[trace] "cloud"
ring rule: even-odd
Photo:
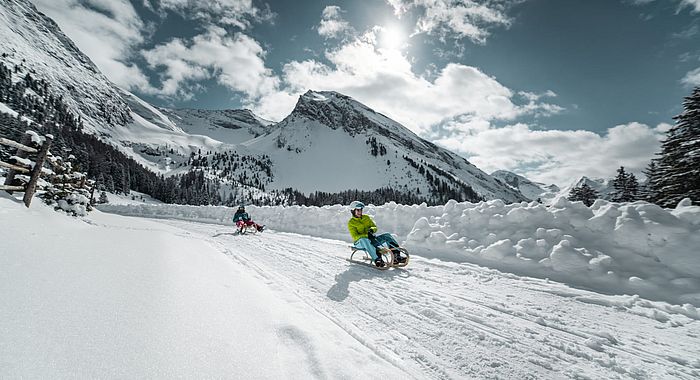
[[[249,28],[252,22],[259,22],[273,19],[274,15],[269,8],[259,8],[253,5],[252,0],[159,0],[155,4],[151,3],[153,8],[159,11],[173,11],[181,14],[184,18],[191,19],[198,19],[203,21],[207,27],[211,24],[233,26],[243,29]]]
[[[681,6],[683,7],[687,6],[693,9],[694,12],[700,12],[700,0],[682,0],[681,2]]]
[[[556,98],[557,94],[550,90],[540,94],[524,91],[518,92],[518,95],[527,100],[528,103],[520,107],[522,114],[532,114],[538,117],[546,117],[561,113],[566,109],[554,104],[540,102],[541,99],[548,98]]]
[[[256,40],[242,33],[229,34],[224,28],[210,27],[208,31],[189,40],[177,38],[141,53],[151,68],[164,70],[162,76],[162,86],[159,90],[159,95],[166,97],[189,98],[193,96],[193,92],[198,90],[197,82],[209,78],[215,78],[217,82],[234,91],[242,93],[246,98],[255,98],[276,91],[278,80],[269,68],[265,68],[264,59],[265,51]]]
[[[675,32],[672,36],[675,38],[680,39],[692,39],[700,33],[700,28],[696,25],[691,25],[683,31],[676,33]]]
[[[684,78],[681,79],[681,83],[691,87],[698,86],[700,86],[700,67],[687,73]]]
[[[484,44],[490,34],[489,27],[507,27],[511,26],[511,20],[505,13],[510,6],[524,0],[502,0],[498,1],[486,0],[386,0],[394,9],[395,15],[400,16],[415,9],[419,15],[417,21],[415,33],[435,34],[443,38],[451,35],[460,38],[467,38],[478,44]]]
[[[62,30],[98,67],[110,80],[119,86],[131,90],[138,90],[149,93],[153,91],[145,74],[136,66],[129,62],[134,48],[144,42],[145,25],[128,0],[32,0],[38,9],[58,23]]]
[[[341,16],[342,9],[337,6],[326,6],[322,13],[322,18],[318,27],[317,28],[318,34],[327,39],[330,38],[337,38],[345,33],[353,31],[353,28]]]
[[[679,3],[678,12],[687,7],[691,8],[691,12],[700,12],[700,0],[674,0]],[[647,5],[657,0],[630,0],[631,3],[635,5]]]
[[[325,52],[326,63],[318,60],[293,61],[284,65],[280,83],[280,90],[284,95],[273,93],[264,96],[249,105],[264,117],[279,120],[290,112],[297,97],[308,89],[336,91],[351,96],[372,108],[387,115],[418,133],[426,133],[434,125],[461,115],[486,120],[512,120],[520,115],[537,112],[548,113],[556,112],[555,107],[547,106],[536,99],[529,100],[525,105],[516,105],[514,93],[495,79],[475,67],[450,62],[430,78],[414,74],[410,60],[399,50],[380,47],[377,38],[379,28],[375,28],[334,49]],[[276,101],[268,100],[268,96],[274,97]],[[279,102],[285,98],[288,102]]]
[[[592,177],[613,177],[618,166],[623,166],[632,172],[639,174],[660,149],[660,141],[671,125],[663,123],[654,128],[635,122],[611,127],[604,135],[582,130],[571,131],[557,130],[534,130],[526,124],[519,123],[501,128],[483,125],[478,126],[462,125],[455,128],[461,132],[441,139],[434,142],[464,155],[478,167],[487,172],[502,169],[510,170],[537,181],[565,186],[574,179],[584,175]]]

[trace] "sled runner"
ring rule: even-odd
[[[236,229],[234,233],[237,235],[255,234],[259,233],[255,225],[244,225],[239,228]]]
[[[397,247],[393,248],[379,247],[377,249],[377,253],[385,263],[385,267],[377,267],[372,259],[366,251],[355,246],[351,245],[350,247],[352,251],[348,261],[367,265],[379,270],[386,270],[392,267],[404,267],[408,265],[410,255],[405,248]],[[394,262],[398,258],[406,258],[401,262]]]

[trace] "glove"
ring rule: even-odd
[[[375,227],[371,227],[368,231],[367,235],[370,240],[374,240],[375,236],[374,233],[376,232],[376,228]]]

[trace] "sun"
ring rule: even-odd
[[[380,46],[389,49],[398,50],[402,48],[406,41],[406,35],[404,31],[399,26],[393,25],[383,26],[380,30],[379,38]]]

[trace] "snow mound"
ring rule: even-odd
[[[665,209],[647,202],[619,203],[598,200],[590,207],[561,198],[554,205],[547,207],[536,202],[512,204],[497,200],[473,204],[451,201],[442,206],[388,204],[368,207],[366,213],[372,216],[381,230],[393,232],[414,255],[450,261],[473,263],[516,274],[549,279],[610,294],[637,294],[647,298],[682,304],[700,305],[700,207],[682,201],[676,209]],[[249,211],[255,220],[274,230],[349,241],[346,224],[350,214],[347,206],[335,205],[320,207],[292,206],[258,207],[250,206]],[[230,225],[234,210],[227,207],[163,205],[101,205],[100,210],[127,215],[190,220]]]

